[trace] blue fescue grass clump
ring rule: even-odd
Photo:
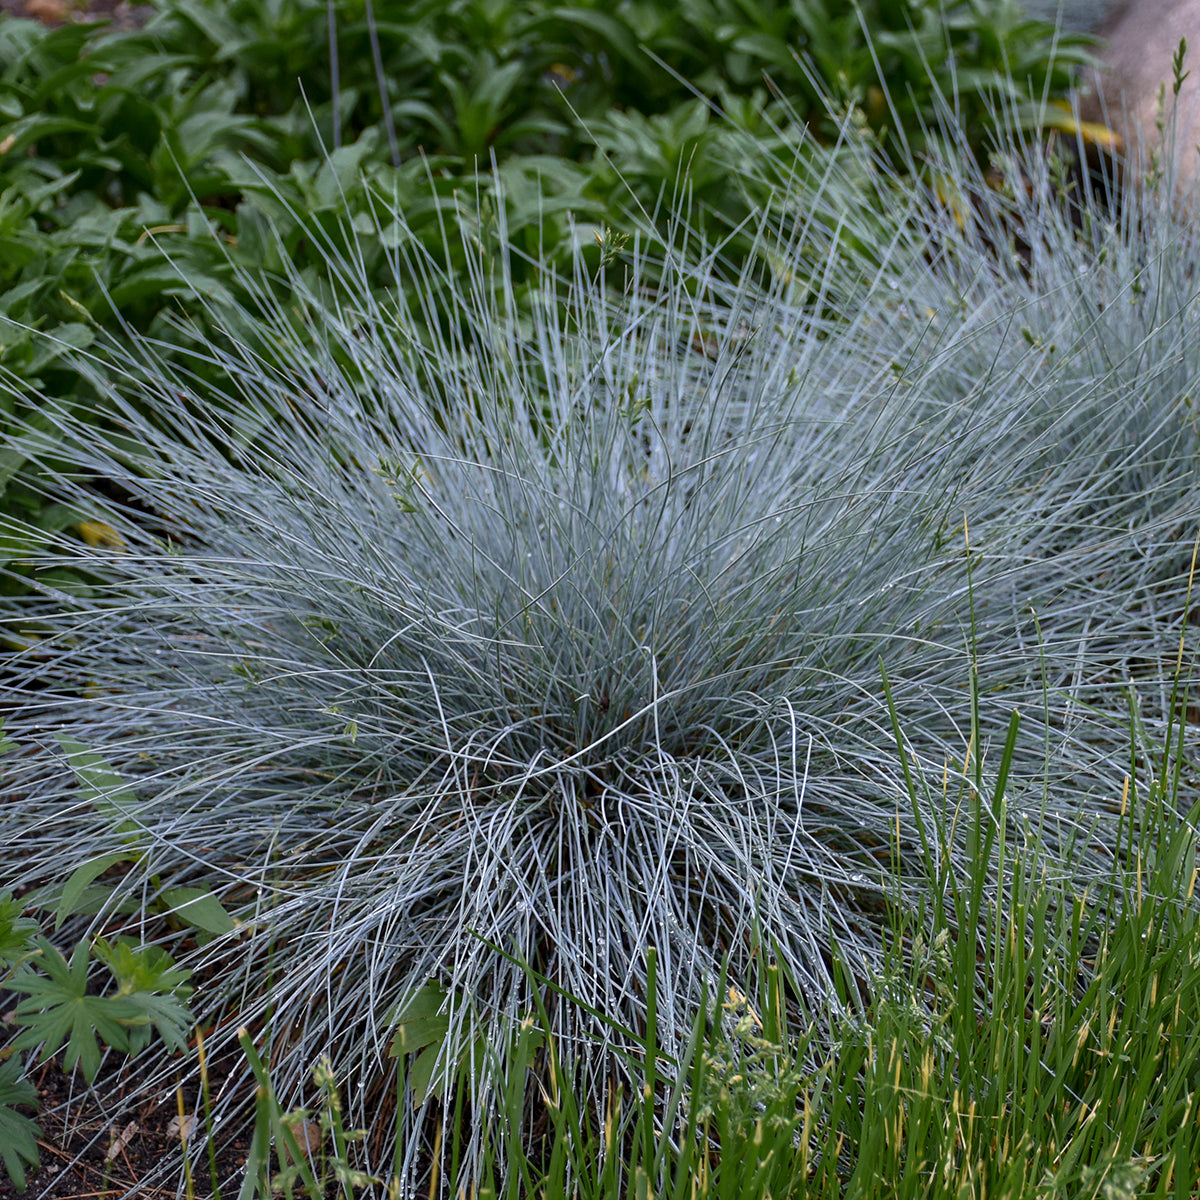
[[[657,951],[656,1035],[671,1054],[687,1043],[700,995],[722,972],[754,995],[758,947],[775,947],[793,1005],[807,1018],[858,1003],[882,961],[880,927],[889,908],[927,899],[931,852],[960,874],[994,844],[958,819],[963,806],[1006,789],[1005,828],[1033,830],[1058,870],[1081,887],[1113,867],[1125,776],[1155,772],[1148,750],[1174,713],[1200,493],[1194,237],[1148,199],[1139,222],[1090,206],[1082,234],[1071,226],[1042,163],[1005,196],[950,161],[941,165],[944,208],[875,176],[895,204],[894,239],[879,247],[880,213],[861,213],[831,167],[823,190],[790,199],[795,222],[764,221],[756,245],[775,273],[723,271],[719,248],[605,243],[605,267],[514,291],[502,251],[477,250],[467,282],[440,277],[395,211],[375,214],[395,248],[395,275],[454,303],[421,309],[363,285],[354,260],[329,254],[334,288],[300,274],[259,290],[260,312],[224,314],[226,340],[187,369],[167,364],[145,338],[112,352],[93,378],[121,432],[100,435],[71,415],[56,418],[74,462],[57,477],[64,502],[102,507],[109,535],[44,556],[86,574],[88,589],[44,591],[5,616],[12,757],[2,835],[22,849],[0,882],[55,910],[67,880],[91,877],[95,927],[171,942],[173,897],[215,896],[232,920],[174,948],[198,984],[191,1003],[216,1054],[245,1025],[259,1042],[282,1104],[301,1098],[310,1066],[327,1053],[375,1164],[397,1155],[391,1054],[434,1047],[412,1100],[461,1067],[475,1098],[497,1094],[520,1017],[532,1011],[528,967],[580,1002],[546,1001],[557,1047],[598,1102],[622,1034],[646,1024],[647,951]],[[809,250],[859,229],[877,251],[877,266]],[[402,1038],[434,996],[441,1024]],[[218,1118],[241,1097],[217,1097]]]

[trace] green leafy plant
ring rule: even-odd
[[[183,1051],[193,1019],[186,1003],[193,989],[187,982],[190,971],[179,968],[166,950],[122,936],[111,943],[101,938],[79,940],[68,958],[42,934],[39,921],[24,914],[41,906],[36,896],[17,900],[11,892],[0,893],[0,964],[7,968],[0,982],[6,990],[22,996],[12,1015],[19,1032],[0,1050],[0,1161],[20,1191],[26,1188],[26,1168],[38,1166],[38,1125],[16,1109],[38,1104],[37,1090],[25,1080],[21,1050],[40,1047],[41,1062],[62,1050],[65,1070],[79,1067],[86,1082],[93,1082],[101,1064],[102,1045],[130,1055],[147,1047],[153,1032],[172,1050]],[[86,885],[121,857],[100,856],[97,867],[67,884],[57,905],[57,924],[87,908]],[[98,798],[118,781],[82,747],[74,745],[75,757],[87,760],[80,769]],[[116,990],[97,995],[91,967],[95,959],[108,966]],[[0,735],[0,755],[12,752],[17,743]]]
[[[38,933],[38,922],[17,915],[22,907],[8,895],[0,896],[0,953],[10,968],[2,985],[23,997],[14,1009],[14,1020],[20,1031],[7,1042],[0,1065],[0,1151],[5,1170],[21,1191],[25,1188],[27,1166],[38,1166],[37,1124],[15,1110],[20,1106],[37,1105],[37,1090],[23,1079],[22,1049],[39,1048],[41,1062],[62,1051],[65,1070],[79,1068],[86,1083],[93,1083],[100,1068],[103,1046],[130,1055],[147,1047],[153,1031],[172,1050],[183,1051],[193,1020],[186,1002],[193,989],[186,983],[190,972],[177,967],[167,951],[122,937],[111,944],[101,938],[78,941],[68,960],[50,941]],[[90,967],[94,957],[110,968],[116,990],[97,995]]]
[[[36,1107],[38,1103],[37,1088],[23,1078],[23,1065],[20,1056],[12,1055],[0,1060],[0,1160],[8,1176],[22,1192],[26,1187],[26,1169],[37,1167],[39,1163],[38,1138],[41,1132],[37,1123],[16,1110],[22,1107]]]
[[[183,1050],[192,1019],[185,1002],[193,989],[186,982],[190,972],[176,967],[170,955],[160,948],[120,938],[111,944],[101,938],[92,943],[85,939],[76,944],[69,960],[44,936],[33,939],[33,950],[9,976],[5,987],[24,996],[15,1010],[15,1022],[24,1029],[10,1044],[16,1050],[40,1047],[43,1062],[65,1045],[64,1066],[69,1071],[79,1066],[86,1081],[92,1083],[101,1063],[101,1043],[124,1053],[136,1053],[148,1044],[152,1027],[172,1050]],[[93,954],[108,967],[117,986],[113,993],[95,994],[89,970]]]
[[[460,1016],[464,1000],[450,996],[444,986],[432,981],[422,987],[398,1009],[391,1022],[396,1028],[387,1052],[394,1058],[412,1057],[406,1071],[406,1083],[415,1106],[422,1107],[430,1096],[441,1097],[458,1072],[475,1070],[485,1061],[488,1049],[486,1037],[482,1034],[464,1049],[459,1049],[451,1039],[452,1019]],[[445,1070],[448,1052],[454,1060],[452,1073]],[[529,1043],[536,1049],[536,1040]]]
[[[116,998],[128,998],[140,1010],[127,1035],[129,1053],[136,1053],[149,1043],[152,1031],[171,1049],[182,1052],[186,1046],[186,1035],[193,1022],[185,1002],[194,989],[187,983],[190,972],[176,966],[170,955],[159,947],[139,944],[127,938],[119,938],[112,945],[103,939],[96,940],[95,953],[110,970],[117,984]]]
[[[23,1107],[38,1107],[37,1089],[24,1078],[23,1060],[13,1047],[7,1047],[0,1055],[0,1159],[8,1176],[23,1191],[26,1183],[26,1169],[39,1164],[37,1140],[41,1131],[36,1122],[17,1110]],[[22,915],[22,906],[9,892],[0,895],[0,964],[7,968],[0,982],[6,985],[16,969],[36,952],[34,942],[39,927],[37,922]],[[0,734],[0,754],[7,753],[13,746]]]
[[[122,1050],[129,1050],[128,1027],[145,1016],[133,998],[119,995],[98,996],[88,992],[88,971],[91,948],[86,941],[77,944],[69,961],[50,943],[43,938],[37,941],[39,971],[26,970],[10,979],[7,987],[25,995],[16,1010],[16,1021],[25,1028],[12,1043],[16,1049],[41,1046],[43,1061],[66,1044],[64,1064],[69,1071],[80,1065],[85,1080],[91,1083],[99,1069],[101,1057],[100,1041]]]

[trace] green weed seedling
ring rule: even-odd
[[[41,935],[39,923],[19,915],[25,909],[8,894],[0,895],[0,961],[6,968],[2,986],[22,996],[13,1013],[19,1032],[5,1045],[0,1073],[0,1136],[5,1170],[22,1191],[25,1185],[25,1166],[37,1166],[37,1125],[15,1109],[37,1103],[37,1090],[23,1081],[21,1050],[40,1049],[40,1062],[62,1050],[64,1069],[79,1068],[85,1081],[91,1084],[99,1070],[103,1046],[128,1055],[145,1048],[154,1032],[171,1050],[184,1051],[192,1017],[186,1002],[192,990],[186,981],[190,972],[178,968],[166,951],[119,937],[112,945],[102,939],[78,941],[68,960],[51,941]],[[115,988],[96,994],[92,965],[98,960],[108,966]]]
[[[38,1166],[39,1158],[37,1140],[41,1132],[37,1122],[17,1110],[38,1105],[38,1090],[24,1078],[24,1061],[17,1048],[10,1045],[0,1052],[0,1160],[9,1178],[23,1191],[26,1184],[26,1168]],[[36,952],[35,939],[39,929],[37,922],[22,915],[23,907],[8,892],[0,895],[0,964],[4,969],[0,986],[9,986],[15,974]],[[0,737],[0,748],[12,747]]]

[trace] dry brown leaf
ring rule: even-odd
[[[166,1129],[167,1136],[184,1140],[191,1140],[198,1121],[194,1113],[184,1116],[182,1122],[178,1115],[172,1118]]]
[[[117,1134],[115,1125],[111,1131],[112,1141],[105,1155],[105,1163],[111,1163],[121,1153],[132,1139],[139,1131],[139,1127],[136,1121],[131,1121]]]
[[[286,1118],[288,1126],[295,1137],[301,1151],[308,1154],[312,1154],[319,1150],[323,1140],[323,1136],[320,1124],[304,1117],[297,1116],[290,1119]]]

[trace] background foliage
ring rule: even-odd
[[[862,5],[740,0],[584,2],[571,6],[528,0],[468,0],[368,5],[362,0],[167,0],[144,30],[122,33],[74,23],[49,31],[34,22],[0,19],[0,370],[64,399],[94,400],[62,351],[87,347],[99,326],[180,337],[163,316],[190,299],[239,300],[235,266],[276,274],[293,264],[312,282],[321,274],[321,252],[294,216],[300,211],[330,239],[347,236],[337,217],[346,212],[368,278],[386,287],[388,231],[369,220],[373,205],[396,204],[430,251],[465,266],[444,226],[464,222],[480,238],[502,238],[525,254],[569,260],[574,242],[600,228],[641,229],[682,186],[703,201],[691,210],[698,224],[733,231],[796,173],[806,124],[825,142],[846,137],[846,119],[895,163],[917,164],[948,99],[976,154],[985,159],[995,131],[994,107],[1003,101],[1007,120],[1035,127],[1046,120],[1045,101],[1064,92],[1081,44],[1052,40],[1050,25],[1025,20],[1012,0],[880,0]],[[0,559],[10,567],[1,587],[21,590],[25,550],[88,516],[43,498],[36,468],[8,449],[0,463]],[[0,417],[8,431],[36,420],[19,397],[7,396]],[[737,262],[754,248],[737,236],[725,249]]]

